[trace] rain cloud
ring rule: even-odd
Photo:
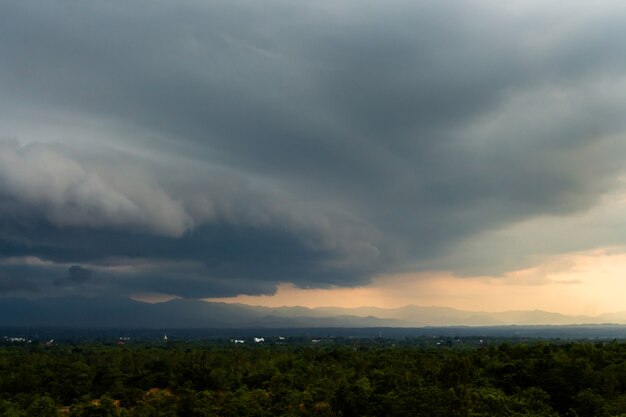
[[[614,1],[572,2],[564,14],[558,4],[522,1],[409,2],[393,1],[249,2],[53,1],[4,1],[0,6],[0,57],[0,156],[0,293],[78,291],[120,294],[151,292],[186,297],[215,297],[242,294],[271,294],[280,282],[307,288],[362,285],[387,273],[435,269],[470,275],[476,271],[498,274],[529,264],[536,254],[523,244],[512,247],[488,236],[536,218],[562,218],[588,212],[621,188],[624,176],[626,93],[626,6]],[[544,251],[557,254],[571,248],[554,238]],[[576,249],[604,244],[582,235]]]

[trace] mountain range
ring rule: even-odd
[[[626,324],[626,312],[604,314],[596,316],[574,316],[538,310],[527,311],[475,312],[443,307],[429,307],[410,305],[399,308],[362,307],[354,308],[324,307],[313,308],[299,307],[268,307],[211,302],[194,299],[178,299],[157,303],[147,303],[124,298],[63,297],[34,299],[10,298],[0,298],[0,326],[42,326],[136,328],[257,328],[336,327],[413,327],[438,326],[548,325],[598,324],[603,323]]]

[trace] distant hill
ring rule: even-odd
[[[311,308],[299,307],[281,307],[275,308],[237,304],[218,303],[192,299],[180,299],[151,304],[123,298],[103,298],[65,297],[61,298],[45,298],[33,300],[17,298],[0,298],[0,326],[53,326],[78,327],[163,328],[258,328],[331,327],[413,327],[436,326],[486,326],[509,325],[561,325],[607,323],[626,324],[626,313],[604,314],[596,317],[586,316],[571,316],[537,310],[530,311],[474,312],[442,307],[424,307],[411,305],[400,308],[389,309],[374,307],[344,308],[330,307]]]
[[[391,327],[404,325],[399,321],[392,319],[381,319],[374,317],[362,317],[344,314],[336,316],[324,315],[317,315],[309,309],[275,309],[248,306],[240,304],[215,303],[189,299],[181,299],[152,304],[121,298],[104,298],[65,297],[61,298],[45,298],[33,300],[16,298],[0,298],[0,326],[41,326],[86,327],[153,328],[196,328],[313,327]]]
[[[622,314],[622,320],[608,319],[604,316],[595,317],[587,316],[572,316],[538,310],[526,311],[482,312],[473,312],[444,307],[427,307],[411,305],[405,307],[388,309],[376,307],[343,308],[323,307],[315,309],[330,314],[370,315],[381,318],[392,318],[401,320],[408,326],[446,326],[455,325],[478,326],[507,325],[558,325],[581,324],[591,324],[611,322],[616,323],[626,323],[626,314]]]

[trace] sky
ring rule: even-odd
[[[7,0],[0,7],[0,297],[116,296],[157,301],[174,297],[246,302],[267,305],[440,305],[474,310],[541,309],[579,314],[624,310],[618,296],[626,287],[626,39],[626,4],[620,1],[364,1],[342,0],[299,1]]]

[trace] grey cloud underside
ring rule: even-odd
[[[382,258],[372,239],[371,226],[340,212],[312,208],[289,199],[265,185],[214,169],[189,169],[183,177],[167,175],[168,167],[121,154],[78,154],[62,146],[37,144],[21,146],[14,141],[5,141],[0,147],[2,202],[0,206],[0,253],[10,261],[13,269],[22,262],[24,276],[42,268],[39,263],[33,268],[31,258],[48,261],[67,270],[62,278],[37,279],[32,285],[40,290],[58,292],[61,287],[89,293],[96,291],[155,292],[191,297],[273,293],[278,282],[293,282],[302,287],[364,284]],[[91,269],[97,270],[98,281],[89,279]],[[57,288],[48,288],[52,281]]]
[[[68,267],[67,276],[61,279],[55,280],[54,284],[58,286],[68,286],[85,284],[92,279],[92,270],[76,265],[72,265],[69,269]]]
[[[34,292],[38,292],[39,288],[33,281],[32,271],[28,271],[29,268],[18,268],[3,266],[0,269],[0,295],[18,292],[26,292],[30,293]],[[51,277],[47,276],[42,279],[48,280]]]
[[[466,253],[456,258],[448,253],[462,241],[537,215],[567,215],[588,209],[615,186],[623,172],[626,59],[623,6],[601,1],[592,14],[580,4],[564,15],[555,6],[472,2],[315,2],[181,2],[12,2],[0,4],[1,107],[15,118],[0,117],[8,135],[25,142],[68,142],[68,146],[7,143],[1,148],[0,187],[2,222],[0,254],[9,258],[38,257],[68,268],[73,264],[104,269],[113,258],[129,267],[146,260],[169,262],[158,274],[154,269],[96,274],[117,291],[151,291],[190,296],[272,292],[277,282],[293,282],[300,286],[359,285],[377,274],[432,266],[464,273],[476,267]],[[492,267],[499,273],[525,262],[522,248],[514,261]],[[64,123],[87,128],[63,131]],[[123,155],[109,151],[123,147]]]

